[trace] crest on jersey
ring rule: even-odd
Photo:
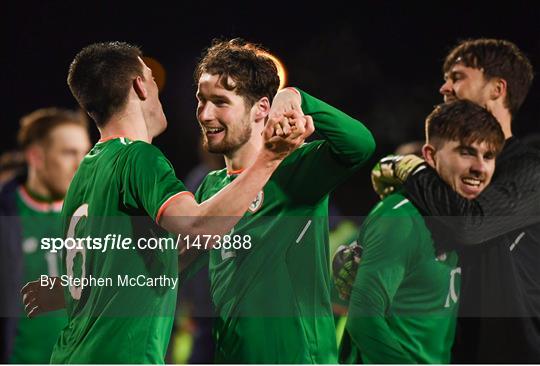
[[[248,208],[249,212],[254,213],[258,211],[262,205],[264,200],[264,192],[262,191],[260,191],[257,195],[255,199],[253,200]]]
[[[440,254],[436,257],[436,261],[446,261],[447,257],[447,253],[445,252]]]

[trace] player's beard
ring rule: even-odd
[[[205,133],[203,131],[203,147],[209,152],[218,154],[229,155],[235,152],[245,144],[248,142],[251,137],[252,131],[251,123],[249,119],[249,114],[246,114],[238,127],[231,128],[227,127],[225,130],[225,135],[223,139],[216,143],[210,143]]]
[[[49,198],[52,200],[63,200],[66,194],[69,185],[70,179],[66,181],[65,176],[59,173],[56,175],[52,175],[48,174],[44,176],[43,174],[40,175],[40,179],[43,185],[47,190],[50,196]]]

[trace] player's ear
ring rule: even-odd
[[[435,169],[435,158],[436,148],[433,146],[429,144],[425,144],[422,148],[422,154],[424,159],[431,167]]]
[[[133,88],[135,91],[140,100],[146,100],[147,96],[147,91],[144,85],[144,81],[142,77],[141,76],[137,76],[133,81]]]
[[[268,115],[270,110],[271,104],[268,98],[266,97],[262,97],[254,104],[253,108],[255,108],[255,120],[265,119]]]
[[[44,161],[44,153],[42,148],[36,144],[32,144],[34,145],[28,147],[24,152],[25,158],[29,166],[38,167],[42,166]]]
[[[490,88],[490,98],[491,100],[495,100],[501,98],[501,97],[505,98],[507,91],[507,81],[501,78],[494,78],[489,82],[491,83]]]

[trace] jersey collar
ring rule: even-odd
[[[35,194],[30,193],[24,185],[20,185],[18,189],[19,194],[21,198],[26,205],[39,212],[60,212],[63,204],[63,200],[58,200],[54,201],[42,199]]]

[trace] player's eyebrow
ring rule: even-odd
[[[230,102],[230,98],[227,95],[218,93],[213,93],[209,95],[208,94],[208,99],[216,101],[215,100]]]
[[[456,147],[456,150],[461,151],[465,151],[469,154],[474,155],[478,155],[478,150],[475,148],[469,145],[460,145]]]
[[[200,100],[222,101],[226,102],[230,102],[230,98],[226,95],[217,93],[212,93],[208,95],[205,95],[199,91],[196,93],[196,97]]]
[[[464,72],[463,72],[459,70],[451,70],[446,76],[445,81],[446,79],[447,78],[451,78],[449,79],[454,80],[458,77],[463,77],[465,75]]]
[[[497,152],[493,150],[488,150],[483,154],[484,158],[493,159],[497,157]]]

